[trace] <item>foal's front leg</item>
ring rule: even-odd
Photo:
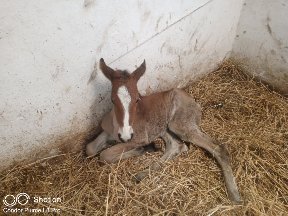
[[[98,153],[105,148],[106,148],[110,145],[107,143],[109,135],[104,131],[96,138],[96,139],[88,144],[87,143],[86,149],[86,153],[88,157],[90,157],[94,156]]]
[[[100,161],[103,162],[110,163],[114,163],[120,160],[125,159],[132,157],[139,156],[145,153],[146,152],[151,152],[156,151],[156,150],[153,144],[149,144],[144,146],[137,143],[127,142],[129,143],[121,143],[111,147],[101,152],[100,157]]]

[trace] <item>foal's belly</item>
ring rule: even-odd
[[[145,140],[146,144],[150,143],[156,139],[157,138],[161,137],[165,133],[167,129],[167,125],[166,116],[161,116],[157,115],[159,116],[153,116],[144,122],[144,121],[139,122],[136,127],[134,132],[136,133],[134,135],[138,134],[139,137],[145,137]]]

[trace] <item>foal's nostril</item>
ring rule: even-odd
[[[130,141],[133,137],[133,132],[131,135],[130,133],[130,138],[126,137],[128,138],[124,137],[122,137],[120,132],[119,134],[118,132],[118,137],[120,141],[124,143],[125,142],[126,142]]]
[[[131,135],[130,141],[133,137],[134,135],[134,133],[131,134]]]
[[[119,133],[118,132],[118,137],[121,142],[125,142],[124,141],[121,137],[121,134]]]
[[[121,138],[121,134],[119,132],[118,134],[118,138],[120,139]]]

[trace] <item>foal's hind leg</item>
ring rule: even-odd
[[[137,181],[140,181],[146,177],[151,171],[155,171],[160,169],[161,167],[161,163],[166,162],[164,161],[170,160],[174,158],[181,153],[186,151],[188,150],[187,146],[183,143],[179,143],[179,141],[175,139],[169,134],[166,132],[164,136],[162,136],[166,144],[165,147],[165,151],[163,156],[161,157],[159,162],[154,162],[146,169],[138,173],[135,177]]]
[[[214,156],[219,164],[223,172],[224,178],[228,193],[229,197],[233,202],[237,203],[241,202],[241,198],[233,175],[232,169],[230,165],[229,154],[225,147],[222,145],[217,145],[215,141],[214,141],[208,136],[201,131],[197,125],[193,123],[189,125],[183,125],[182,122],[178,122],[175,119],[182,119],[177,117],[168,125],[169,129],[175,133],[182,140],[191,142],[196,145],[206,150]]]

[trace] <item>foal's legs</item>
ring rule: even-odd
[[[165,147],[165,151],[163,156],[161,157],[159,162],[153,162],[150,166],[150,167],[138,173],[135,177],[138,181],[140,181],[146,177],[150,172],[151,171],[155,171],[160,169],[161,167],[161,163],[166,162],[164,161],[170,160],[174,158],[181,153],[186,151],[188,150],[187,146],[183,143],[179,143],[179,141],[175,139],[169,134],[166,132],[162,137],[164,140],[166,144]]]
[[[86,148],[86,152],[87,156],[91,157],[96,155],[98,153],[105,148],[109,146],[108,142],[107,144],[108,137],[109,135],[105,132],[103,131],[102,133],[98,135],[96,139],[88,144],[87,144]]]
[[[217,145],[215,141],[213,141],[210,137],[205,134],[199,129],[198,125],[192,123],[185,125],[182,124],[182,121],[178,121],[174,119],[182,119],[179,116],[174,118],[168,125],[169,129],[175,133],[181,139],[185,141],[191,142],[196,145],[206,150],[210,153],[215,157],[221,168],[224,174],[224,178],[228,193],[229,197],[233,202],[237,203],[241,202],[241,198],[233,175],[232,169],[230,165],[229,154],[226,148],[222,145]],[[187,115],[186,118],[187,120]]]
[[[121,159],[125,159],[136,156],[139,156],[147,152],[150,152],[155,151],[154,144],[149,144],[145,146],[143,146],[135,147],[138,146],[134,143],[121,143],[104,150],[100,155],[100,161],[102,162],[113,163],[118,161]]]

